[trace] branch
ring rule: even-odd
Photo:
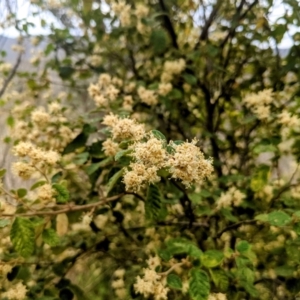
[[[207,39],[208,37],[208,33],[209,29],[213,22],[220,8],[223,1],[222,0],[218,0],[213,9],[208,19],[207,19],[200,36],[198,41],[195,47],[196,48],[198,48],[200,41],[203,41]]]
[[[97,202],[84,205],[59,205],[52,207],[54,208],[58,208],[58,210],[46,211],[40,211],[24,213],[10,214],[1,214],[0,212],[0,217],[13,217],[20,216],[24,217],[41,216],[52,215],[56,215],[73,211],[90,210],[88,209],[94,208],[98,206],[104,205],[108,203],[116,200],[120,198],[126,194],[123,193],[118,195],[107,198]]]
[[[230,225],[226,227],[218,233],[216,235],[214,238],[220,238],[224,232],[229,231],[229,230],[237,228],[245,224],[250,224],[255,223],[259,220],[255,220],[255,219],[253,220],[247,220],[235,223],[235,224]]]
[[[177,37],[171,21],[169,17],[169,14],[164,2],[164,0],[159,0],[159,2],[161,9],[165,14],[163,16],[164,23],[167,30],[171,38],[172,42],[174,48],[178,49]]]
[[[20,52],[15,65],[14,66],[9,75],[4,82],[4,83],[1,90],[0,91],[0,97],[2,97],[6,90],[8,85],[9,85],[10,82],[13,78],[21,62],[22,52]]]

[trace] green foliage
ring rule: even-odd
[[[210,287],[209,278],[206,272],[195,268],[190,271],[189,289],[189,293],[191,297],[191,299],[196,300],[207,300],[210,291]]]
[[[33,254],[35,247],[35,234],[34,227],[32,223],[29,219],[25,218],[17,217],[14,221],[11,228],[10,235],[11,240],[14,247],[17,252],[22,256],[26,258]]]
[[[175,274],[169,274],[167,277],[167,283],[169,287],[175,289],[180,289],[178,290],[182,289],[182,282],[180,278],[180,277]]]
[[[290,223],[292,219],[288,214],[282,211],[275,211],[268,214],[264,214],[258,215],[254,218],[257,219],[257,220],[267,222],[274,226],[284,226]]]
[[[60,241],[58,236],[55,230],[51,228],[47,228],[49,229],[45,229],[42,234],[43,241],[47,244],[51,246],[56,246],[58,245]]]
[[[0,104],[8,134],[4,139],[2,165],[7,164],[6,149],[20,145],[20,153],[13,151],[17,163],[7,175],[5,169],[0,169],[1,261],[13,266],[12,271],[0,279],[0,295],[21,282],[27,287],[27,299],[53,300],[64,299],[156,299],[158,291],[168,287],[167,299],[189,299],[204,300],[221,297],[228,300],[294,298],[300,295],[299,277],[300,247],[299,161],[300,157],[300,67],[298,63],[300,34],[288,32],[290,27],[300,26],[298,0],[282,0],[282,15],[274,18],[274,1],[195,1],[164,0],[149,4],[144,1],[108,1],[104,6],[91,0],[60,1],[57,6],[38,0],[29,18],[40,17],[41,26],[50,31],[47,35],[33,36],[37,49],[42,49],[41,56],[26,71],[15,62],[8,66],[5,52],[0,51]],[[11,5],[8,19],[0,24],[5,29],[15,23],[19,33],[30,40],[33,23],[20,18]],[[158,142],[136,155],[139,143],[145,144],[151,134],[163,144],[163,154]],[[207,171],[209,156],[213,161],[213,176],[194,182],[193,178]],[[136,286],[144,280],[148,281],[157,274],[152,290],[144,293]],[[288,34],[292,45],[285,55],[280,52],[281,43]],[[28,181],[19,186],[14,174]],[[41,16],[50,12],[54,23]],[[174,149],[184,143],[183,152]]]
[[[57,204],[58,203],[64,203],[68,202],[68,201],[70,197],[69,193],[66,187],[60,184],[55,183],[55,184],[52,185],[53,188],[56,192],[55,196]]]
[[[150,219],[156,220],[158,218],[162,208],[162,203],[161,194],[159,189],[157,185],[152,184],[148,186],[147,196],[145,204],[145,209],[146,217]]]
[[[208,250],[201,255],[201,262],[204,267],[209,268],[213,268],[221,264],[224,257],[224,256],[223,252],[216,250]]]

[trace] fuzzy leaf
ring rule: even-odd
[[[201,257],[201,261],[203,265],[204,266],[208,268],[213,268],[219,265],[222,261],[224,257],[224,256],[223,252],[216,250],[209,250],[205,252],[204,252]]]
[[[3,228],[10,224],[10,220],[6,219],[0,219],[0,228]]]
[[[123,174],[123,169],[120,170],[113,175],[109,180],[107,186],[107,194],[109,194],[109,192],[113,189],[115,185]]]
[[[43,241],[47,244],[51,246],[55,246],[59,244],[60,241],[58,236],[55,230],[51,228],[47,228],[49,229],[45,229],[42,234]]]
[[[147,196],[145,206],[146,217],[149,219],[153,219],[153,220],[157,219],[160,213],[162,207],[162,203],[160,191],[156,185],[149,185],[147,193]]]
[[[221,292],[225,292],[228,290],[229,284],[229,280],[228,276],[227,276],[225,271],[221,270],[210,270],[210,273],[213,281],[215,285]]]
[[[194,268],[190,271],[191,277],[189,283],[189,293],[192,299],[195,300],[207,300],[210,292],[210,285],[209,278],[206,272],[202,270],[199,270],[195,268]]]
[[[69,199],[69,193],[67,189],[62,185],[58,184],[54,184],[51,186],[55,189],[56,193],[55,198],[57,203],[66,203]]]
[[[180,289],[178,290],[182,289],[182,282],[179,276],[175,274],[169,274],[167,277],[167,282],[168,286],[174,289]]]
[[[33,253],[35,246],[35,234],[34,227],[32,223],[29,219],[17,217],[13,223],[12,226],[11,230],[10,235],[11,240],[14,247],[19,254],[24,257],[28,257]]]

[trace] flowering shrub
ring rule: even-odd
[[[280,54],[278,47],[291,24],[299,24],[297,0],[281,1],[286,13],[277,20],[269,22],[275,2],[217,0],[209,1],[162,0],[154,1],[85,1],[70,0],[58,1],[32,0],[32,12],[46,28],[49,24],[42,14],[47,10],[60,22],[60,26],[49,25],[50,35],[32,37],[33,48],[43,42],[47,45],[31,59],[32,71],[18,69],[24,51],[23,40],[30,36],[30,22],[9,14],[1,26],[9,26],[14,21],[22,37],[14,49],[19,57],[16,65],[0,62],[0,89],[2,113],[6,118],[8,134],[3,140],[14,157],[10,167],[0,169],[0,298],[4,300],[35,299],[43,300],[68,299],[191,299],[195,300],[292,299],[300,295],[300,247],[299,116],[299,65],[296,61],[298,55],[299,33],[292,35],[293,45],[286,56]]]

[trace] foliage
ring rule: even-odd
[[[14,49],[18,54],[15,66],[5,63],[5,53],[0,53],[0,104],[9,134],[3,139],[17,158],[9,169],[0,169],[0,205],[0,299],[193,299],[198,300],[293,299],[300,294],[299,276],[300,246],[299,126],[300,96],[299,33],[291,34],[293,45],[283,56],[278,49],[292,24],[299,27],[298,0],[282,0],[282,8],[287,10],[277,20],[269,21],[277,1],[234,1],[228,0],[194,1],[182,0],[114,1],[70,0],[58,1],[34,0],[31,4],[33,14],[50,33],[46,36],[31,36],[29,18],[20,20],[11,12],[2,26],[14,24],[22,37]],[[23,54],[22,41],[29,39],[37,52],[31,60],[32,70],[20,70],[19,65]],[[59,24],[49,24],[44,12],[52,14]]]

